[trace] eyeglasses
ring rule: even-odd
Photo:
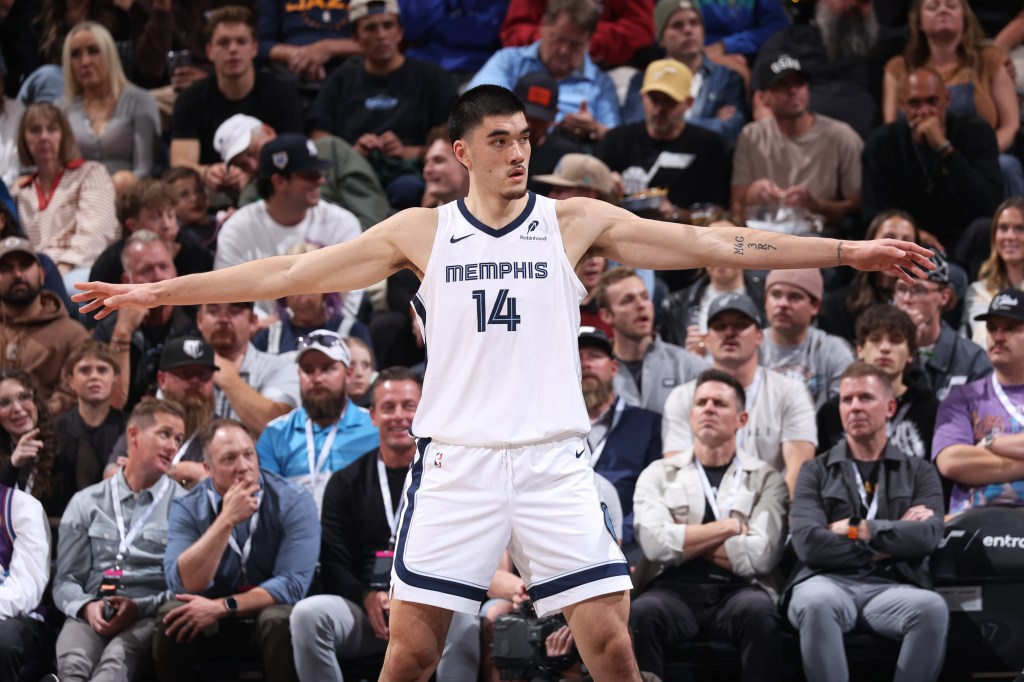
[[[298,337],[297,342],[297,350],[301,351],[307,348],[332,348],[344,346],[344,343],[339,336],[326,332],[315,332],[311,334]]]
[[[906,297],[917,298],[922,297],[928,294],[937,293],[941,291],[942,287],[932,288],[921,285],[917,285],[909,286],[903,283],[897,283],[894,288],[894,297]]]
[[[25,405],[31,404],[33,400],[33,392],[25,390],[16,394],[13,398],[5,396],[0,398],[0,409],[7,409],[15,402]]]

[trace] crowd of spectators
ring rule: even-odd
[[[672,648],[703,635],[734,642],[747,679],[781,679],[779,624],[797,629],[807,679],[845,680],[842,635],[859,624],[903,643],[902,665],[928,681],[941,670],[949,610],[930,588],[925,559],[942,539],[943,520],[990,506],[1024,507],[1024,143],[1024,12],[985,0],[818,0],[814,2],[682,0],[0,0],[0,526],[0,679],[93,679],[119,670],[131,678],[187,679],[208,658],[261,660],[267,680],[339,680],[345,661],[382,653],[388,639],[388,574],[378,561],[392,550],[405,473],[416,451],[409,432],[426,354],[411,300],[419,280],[407,270],[363,291],[298,294],[277,300],[119,311],[98,322],[71,303],[74,283],[91,280],[145,283],[343,243],[404,208],[440,206],[466,197],[469,177],[447,138],[447,115],[459,92],[480,84],[503,84],[524,100],[532,150],[530,190],[559,199],[586,196],[667,222],[747,226],[849,239],[899,238],[931,247],[935,268],[909,285],[890,274],[819,270],[652,272],[587,256],[575,269],[587,293],[580,305],[581,392],[593,425],[588,444],[602,500],[636,576],[632,626],[640,669],[663,677]],[[509,561],[502,561],[479,619],[455,616],[438,672],[439,681],[496,676],[487,648],[497,616],[519,608],[527,589]],[[560,629],[548,648],[560,654],[569,636]]]

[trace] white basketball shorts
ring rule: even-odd
[[[585,439],[574,437],[562,440],[501,448],[457,446],[421,439],[408,477],[400,517],[392,579],[393,597],[402,600],[427,604],[466,613],[478,613],[503,551],[508,548],[540,617],[593,597],[632,589],[629,571],[595,487]]]

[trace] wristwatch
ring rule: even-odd
[[[224,599],[224,603],[227,610],[229,616],[233,617],[237,615],[238,610],[238,606],[236,598],[234,596],[230,596]]]
[[[847,534],[848,538],[852,540],[857,540],[859,537],[859,525],[863,519],[857,516],[852,516],[849,518]]]
[[[980,441],[978,445],[982,448],[989,450],[991,450],[991,447],[996,436],[993,434],[988,434]]]

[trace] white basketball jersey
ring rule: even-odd
[[[413,303],[423,328],[428,360],[422,399],[412,426],[414,435],[454,444],[501,447],[589,433],[590,424],[581,393],[578,347],[579,304],[586,292],[565,255],[553,200],[529,193],[526,208],[514,221],[499,230],[489,228],[470,214],[463,200],[441,206],[436,235],[424,277]]]

